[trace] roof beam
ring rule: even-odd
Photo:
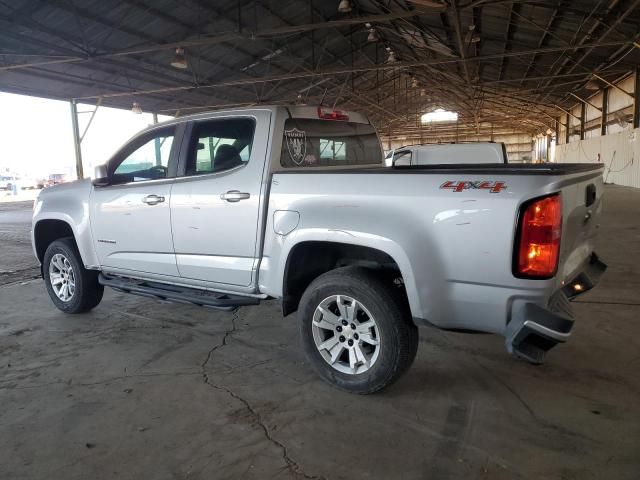
[[[515,17],[519,12],[520,5],[511,2],[509,9],[509,13],[508,17],[507,26],[504,37],[504,46],[503,51],[505,55],[503,56],[499,70],[498,81],[503,79],[505,65],[508,63],[508,58],[509,58],[506,54],[512,50],[512,42],[515,29]]]
[[[537,48],[542,48],[547,42],[549,35],[551,34],[561,8],[563,6],[564,0],[560,0],[557,6],[552,12],[546,25],[543,29],[543,32],[539,41],[538,40]],[[537,59],[537,54],[534,54],[532,57],[530,62],[526,69],[523,77],[523,81],[528,77],[529,73],[535,66]]]
[[[603,24],[601,16],[596,17],[595,23],[581,39],[578,45],[585,45],[585,42],[593,36],[599,27]],[[570,57],[565,56],[559,66],[554,71],[553,66],[548,73],[551,76],[558,75],[571,59]],[[619,0],[612,0],[607,8],[606,15],[611,14],[621,1]],[[594,50],[589,47],[586,55],[582,55],[579,61],[574,61],[574,65],[569,72],[570,73]],[[633,4],[621,15],[618,16],[618,20],[615,25],[616,26],[625,19],[628,14],[632,11]],[[611,27],[598,37],[598,41],[601,42],[615,28]],[[551,82],[551,80],[547,80],[544,86],[548,86]],[[640,3],[640,0],[635,0],[634,5]],[[595,14],[595,11],[590,13],[588,18]],[[548,97],[544,96],[543,100]]]
[[[471,86],[471,80],[467,63],[465,62],[466,58],[466,48],[462,34],[462,30],[460,14],[459,10],[457,6],[458,0],[454,0],[451,7],[453,11],[455,21],[454,23],[457,43],[460,57],[463,61],[463,68],[467,84]]]
[[[180,41],[127,49],[121,51],[95,55],[77,56],[69,58],[4,66],[0,67],[0,71],[13,70],[38,66],[57,64],[88,62],[103,58],[115,58],[167,50],[172,50],[179,47],[185,48],[223,43],[236,40],[252,40],[256,38],[266,38],[286,34],[309,32],[315,30],[339,28],[352,25],[367,23],[381,23],[400,18],[408,18],[422,14],[413,10],[381,15],[369,15],[302,25],[277,27],[253,32],[252,31],[232,32],[212,37],[189,40],[185,39]]]
[[[243,79],[238,79],[215,83],[199,85],[186,85],[173,87],[166,89],[154,89],[146,91],[133,90],[127,93],[113,94],[123,96],[128,95],[132,96],[146,93],[193,90],[198,89],[215,88],[225,86],[242,85],[300,78],[317,77],[328,75],[333,75],[380,70],[404,69],[417,67],[453,64],[461,62],[471,62],[502,58],[503,54],[491,54],[467,59],[455,58],[441,59],[413,62],[400,62],[392,64],[384,64],[338,68],[316,71],[305,71],[293,72],[288,74],[267,76]],[[615,46],[625,44],[632,44],[630,40],[612,42],[604,42],[596,44],[586,44],[569,47],[555,47],[507,53],[506,56],[527,55],[535,53],[549,53],[567,50],[576,50],[593,47]],[[100,95],[82,97],[77,98],[96,98]],[[104,97],[111,96],[107,92]],[[7,67],[0,67],[1,71]]]

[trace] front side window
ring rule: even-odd
[[[154,132],[136,141],[124,154],[124,158],[118,162],[113,173],[113,183],[122,183],[135,182],[166,178],[168,170],[170,156],[174,138],[174,127]]]
[[[254,120],[247,118],[234,118],[199,122],[194,125],[192,140],[189,153],[187,158],[186,175],[197,175],[220,172],[246,164],[249,160],[253,141],[255,126]]]
[[[284,134],[280,159],[281,165],[285,167],[341,166],[358,165],[381,165],[383,161],[382,151],[374,128],[370,125],[358,123],[317,119],[288,118],[285,122]]]
[[[394,166],[407,166],[411,165],[411,163],[412,155],[410,151],[404,151],[400,152],[397,152],[394,154],[393,163]]]

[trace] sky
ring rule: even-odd
[[[65,173],[75,179],[75,159],[70,108],[69,102],[5,93],[0,93],[0,173],[10,173],[38,178],[43,178],[53,173]],[[92,176],[94,167],[107,161],[113,153],[138,131],[153,123],[151,113],[135,114],[128,110],[99,107],[93,120],[81,144],[85,176]],[[94,106],[78,104],[79,115],[79,129],[81,136],[91,116]],[[159,116],[160,122],[171,117]]]

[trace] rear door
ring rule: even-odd
[[[110,184],[106,186],[94,187],[90,198],[91,226],[96,250],[102,269],[146,276],[146,274],[169,276],[178,276],[171,233],[170,210],[171,189],[177,167],[179,133],[184,127],[169,126],[155,129],[134,139],[112,158],[107,166]]]
[[[271,118],[271,112],[261,110],[196,121],[191,124],[189,130],[189,140],[182,152],[178,178],[172,188],[171,212],[174,246],[178,270],[185,283],[200,285],[205,284],[220,288],[249,287],[254,280],[257,261],[260,206]]]

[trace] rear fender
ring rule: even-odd
[[[287,262],[291,253],[296,246],[305,242],[331,242],[366,247],[383,252],[393,259],[398,266],[404,282],[411,311],[414,317],[422,317],[422,307],[416,286],[416,280],[412,266],[404,249],[392,239],[370,233],[362,234],[357,232],[340,230],[332,230],[320,228],[309,228],[295,231],[288,236],[278,236],[278,242],[281,248],[277,254],[264,259],[260,269],[260,291],[281,299],[283,295],[283,281],[286,277]]]

